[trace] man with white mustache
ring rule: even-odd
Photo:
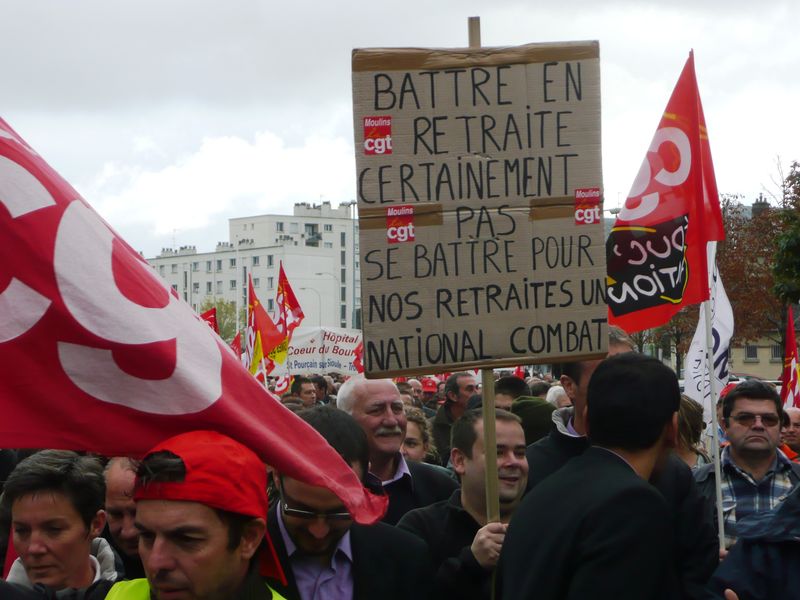
[[[486,469],[482,413],[478,409],[468,411],[454,423],[452,431],[452,446],[450,459],[461,480],[461,489],[454,492],[449,499],[429,506],[411,511],[402,518],[398,525],[424,539],[429,547],[437,573],[434,582],[434,598],[482,599],[490,597],[492,572],[496,566],[508,524],[525,491],[528,474],[524,431],[519,417],[500,408],[496,412],[497,463],[499,482],[500,522],[487,523],[485,473]]]
[[[423,463],[406,462],[400,451],[405,436],[407,423],[400,394],[395,384],[390,379],[368,380],[361,375],[349,379],[342,385],[337,396],[337,407],[352,415],[366,433],[369,447],[369,479],[381,486],[390,499],[389,507],[383,521],[394,526],[404,514],[410,510],[447,499],[458,485],[445,469]]]

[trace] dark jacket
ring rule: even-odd
[[[669,516],[675,537],[673,562],[680,589],[680,597],[692,600],[703,597],[705,585],[718,563],[718,545],[712,518],[712,507],[701,494],[693,479],[691,471],[677,456],[671,455],[662,469],[651,478],[652,485],[661,493],[670,509]],[[571,417],[573,408],[564,408],[553,413],[554,428],[547,437],[528,447],[526,453],[529,465],[528,489],[533,488],[565,465],[573,458],[582,454],[590,445],[587,437],[570,437],[566,431],[566,424]]]
[[[541,483],[525,497],[515,512],[504,542],[497,570],[499,597],[505,600],[657,600],[674,597],[673,575],[669,564],[672,553],[672,532],[665,500],[654,487],[639,477],[623,459],[604,449],[592,447]]]
[[[353,584],[353,600],[406,600],[410,598],[428,599],[433,575],[428,549],[423,541],[410,533],[382,523],[370,526],[354,524],[350,527],[350,538],[353,560],[352,572]],[[273,505],[268,514],[268,531],[279,561],[287,578],[288,585],[269,579],[270,586],[289,600],[300,600],[295,580],[277,520],[277,507]]]
[[[438,502],[429,506],[410,511],[398,522],[398,528],[407,530],[425,541],[431,553],[433,567],[436,572],[433,597],[439,599],[456,599],[461,600],[490,598],[492,571],[484,569],[477,561],[471,550],[472,543],[481,525],[462,507],[460,490],[455,490],[448,500]]]
[[[738,594],[740,600],[770,600],[800,598],[800,487],[796,487],[781,505],[770,511],[754,514],[738,523],[738,538],[726,558],[718,567],[709,583],[709,598],[722,599],[724,590],[730,588]]]
[[[459,487],[458,482],[450,476],[448,471],[441,467],[408,460],[407,464],[412,478],[405,477],[383,486],[383,490],[390,498],[387,512],[382,521],[390,525],[395,525],[401,517],[411,510],[429,505],[449,498],[453,491]]]
[[[447,465],[450,457],[451,431],[454,420],[450,412],[450,403],[446,402],[437,409],[436,413],[431,422],[432,435],[437,452],[443,466]]]

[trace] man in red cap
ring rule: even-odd
[[[193,600],[284,599],[265,582],[266,577],[286,581],[266,532],[266,518],[268,510],[266,467],[252,451],[227,436],[211,431],[196,431],[176,436],[158,445],[147,454],[138,468],[134,493],[136,504],[136,524],[140,537],[139,552],[148,578],[116,583],[109,592],[106,600]]]

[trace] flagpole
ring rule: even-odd
[[[710,287],[709,299],[702,303],[705,319],[706,347],[706,371],[708,379],[712,413],[712,454],[715,477],[715,488],[717,512],[717,523],[719,547],[721,551],[725,549],[724,519],[721,482],[721,465],[719,431],[716,411],[718,390],[716,390],[716,378],[714,368],[713,336],[711,306],[713,295]],[[713,278],[715,260],[710,262],[709,273],[709,281]]]

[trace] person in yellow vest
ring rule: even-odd
[[[134,492],[136,504],[136,527],[140,534],[139,551],[147,578],[115,583],[109,590],[105,600],[286,600],[266,583],[265,578],[286,580],[266,531],[266,520],[268,509],[266,467],[252,451],[230,438],[212,431],[196,431],[176,436],[158,445],[147,454],[138,468]]]

